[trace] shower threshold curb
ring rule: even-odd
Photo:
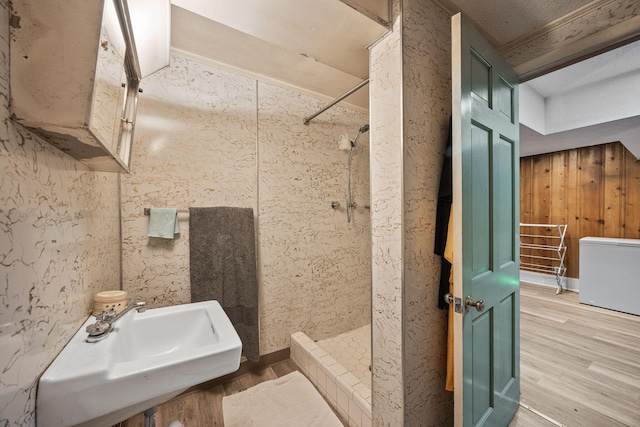
[[[341,364],[319,346],[303,332],[297,332],[291,335],[291,357],[305,375],[314,385],[322,395],[344,420],[348,420],[349,427],[370,427],[372,423],[371,403],[372,399],[370,388],[358,379]]]

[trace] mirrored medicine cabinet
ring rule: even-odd
[[[94,170],[112,172],[129,172],[139,89],[142,78],[126,0],[83,1],[73,0],[49,0],[45,2],[34,2],[26,0],[14,0],[11,36],[11,105],[12,119]]]

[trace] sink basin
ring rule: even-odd
[[[110,335],[105,340],[87,344],[85,327],[95,322],[95,316],[89,318],[40,378],[37,394],[37,423],[38,427],[57,426],[110,426],[159,404],[178,395],[192,386],[235,371],[239,366],[241,354],[241,342],[232,324],[216,300],[147,310],[142,313],[132,311],[116,322]]]

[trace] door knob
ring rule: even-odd
[[[484,303],[482,300],[478,300],[476,303],[471,296],[467,296],[465,300],[465,304],[467,308],[467,310],[472,309],[470,308],[475,307],[478,312],[482,312],[484,309]]]

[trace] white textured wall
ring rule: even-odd
[[[94,172],[9,120],[8,100],[9,86],[9,12],[6,0],[0,6],[0,240],[0,426],[29,426],[35,423],[36,386],[38,378],[89,315],[93,295],[99,291],[119,288],[120,274],[118,176],[114,174]]]
[[[349,225],[345,216],[348,152],[338,150],[338,136],[347,132],[352,139],[360,127],[369,121],[367,115],[335,106],[307,125],[302,124],[303,117],[319,109],[323,103],[316,99],[271,85],[260,83],[258,88],[259,226],[259,254],[261,277],[261,347],[266,352],[288,347],[290,332],[301,331],[318,340],[370,323],[371,296],[370,213],[364,206],[369,204],[368,133],[359,138],[353,157],[352,171],[353,199],[359,204]],[[339,201],[342,208],[335,210],[331,208],[331,201]]]
[[[402,29],[399,2],[394,1],[393,31],[371,48],[370,56],[370,112],[372,129],[370,153],[372,209],[371,216],[372,262],[372,354],[373,392],[372,414],[374,426],[402,426],[404,419],[404,408],[402,368],[403,352],[402,345],[403,285],[403,128],[402,71]]]
[[[139,102],[135,141],[132,154],[131,174],[122,176],[123,272],[123,288],[128,291],[130,299],[144,300],[151,306],[163,306],[190,302],[189,247],[188,214],[179,214],[180,236],[174,240],[146,237],[149,217],[142,215],[145,207],[174,207],[180,209],[199,206],[232,206],[257,208],[255,81],[178,57],[172,57],[171,65],[145,78]]]
[[[545,98],[541,95],[527,83],[521,83],[519,86],[519,111],[520,123],[541,134],[546,134],[545,103]]]
[[[437,304],[441,259],[433,253],[438,190],[451,112],[450,20],[448,15],[430,0],[403,0],[403,62],[404,126],[403,150],[404,160],[403,178],[404,234],[404,286],[403,307],[405,410],[404,426],[433,425],[443,426],[453,422],[453,394],[444,390],[446,371],[446,329],[447,312],[437,308]]]
[[[372,48],[370,73],[371,85],[371,119],[373,127],[371,147],[373,322],[373,425],[380,426],[447,425],[452,423],[453,397],[444,390],[446,359],[446,313],[437,308],[440,261],[433,253],[437,195],[451,107],[449,16],[429,0],[403,0],[399,14],[399,1],[395,4],[397,13],[393,31]]]
[[[369,201],[367,136],[360,139],[354,157],[354,194],[359,206],[351,224],[347,224],[344,209],[334,210],[329,207],[333,199],[345,206],[347,151],[338,150],[338,135],[348,133],[352,139],[356,130],[369,120],[366,115],[337,106],[317,118],[306,127],[301,120],[323,105],[323,101],[173,55],[171,66],[146,78],[140,102],[131,174],[122,178],[124,286],[132,298],[146,299],[153,307],[190,302],[189,271],[188,215],[179,213],[181,233],[174,241],[146,237],[148,217],[143,216],[143,207],[237,206],[253,208],[256,215],[260,296],[261,354],[289,347],[289,334],[301,330],[317,340],[370,322],[370,294],[369,211],[363,208]]]

